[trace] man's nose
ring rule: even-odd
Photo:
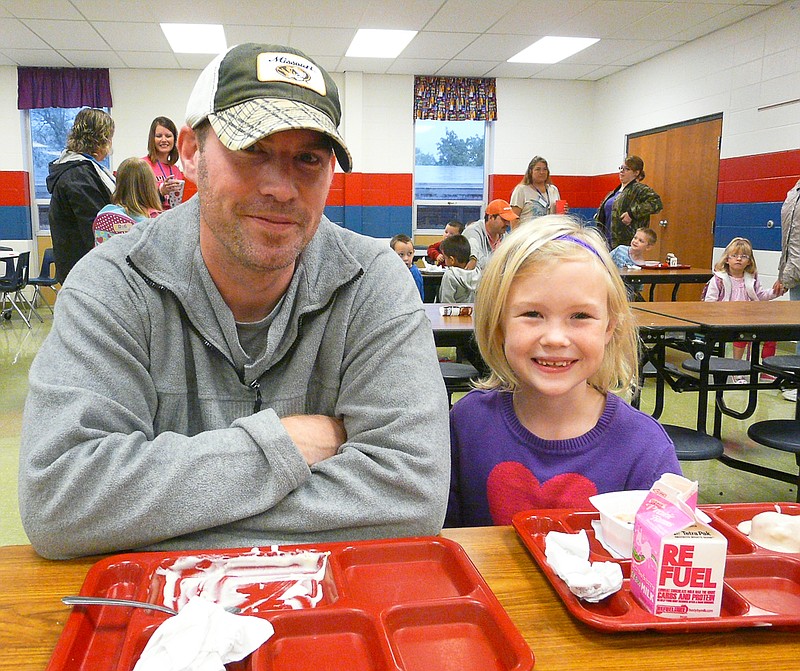
[[[291,160],[277,157],[265,161],[259,166],[257,176],[259,193],[266,196],[270,196],[279,201],[289,201],[297,197],[298,193],[293,173]]]

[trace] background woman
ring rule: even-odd
[[[513,210],[519,217],[518,221],[513,223],[512,228],[520,224],[545,215],[556,213],[556,203],[560,198],[559,189],[550,181],[550,173],[547,161],[542,156],[534,156],[531,160],[522,181],[513,189],[510,201]]]
[[[161,200],[150,167],[143,159],[132,157],[123,161],[119,166],[116,177],[116,188],[111,198],[111,203],[100,210],[94,221],[93,228],[96,246],[116,234],[127,232],[134,224],[155,216],[162,211]]]
[[[182,194],[185,178],[181,170],[176,166],[179,156],[176,144],[177,130],[173,121],[166,117],[156,117],[151,124],[148,142],[148,155],[143,159],[149,164],[156,179],[158,189],[161,199],[163,209],[170,209]]]
[[[662,210],[663,206],[660,196],[651,188],[643,183],[645,176],[643,160],[638,156],[630,155],[619,168],[620,185],[607,195],[601,204],[595,217],[607,238],[612,249],[620,245],[629,245],[638,228],[649,227],[650,216]]]
[[[114,121],[103,109],[83,108],[76,116],[72,127],[67,137],[66,148],[59,158],[50,165],[46,184],[51,196],[50,206],[48,214],[58,281],[63,284],[65,278],[76,262],[94,247],[92,224],[99,210],[109,202],[116,183],[113,176],[101,163],[110,152],[114,130]]]

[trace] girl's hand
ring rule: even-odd
[[[620,218],[621,222],[627,225],[630,225],[632,221],[630,214],[628,212],[624,212],[621,216]]]

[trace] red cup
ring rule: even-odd
[[[555,206],[555,210],[557,214],[565,214],[568,210],[568,204],[566,200],[561,199],[556,201]]]

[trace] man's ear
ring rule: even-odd
[[[187,126],[183,126],[180,131],[178,138],[178,148],[181,161],[182,171],[187,178],[196,184],[197,182],[197,170],[200,152],[197,137],[194,129]]]

